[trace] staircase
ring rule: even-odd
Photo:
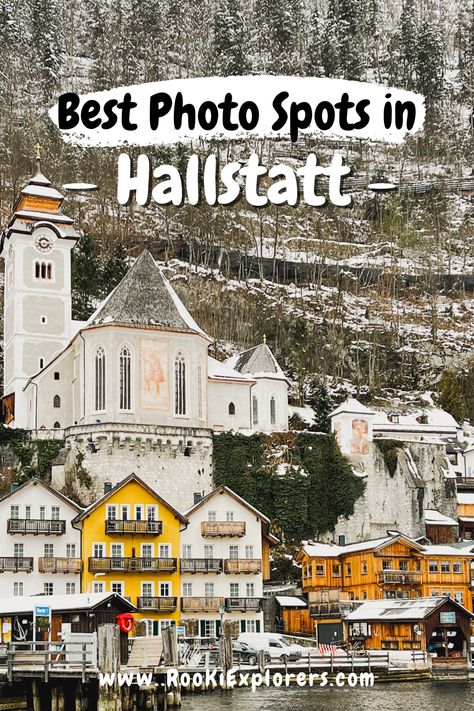
[[[130,668],[135,668],[154,667],[159,665],[162,656],[163,646],[161,636],[146,636],[142,637],[135,637],[133,641],[132,646],[127,665]]]

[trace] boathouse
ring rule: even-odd
[[[75,595],[39,596],[22,596],[7,598],[0,598],[0,643],[31,641],[60,641],[65,632],[76,633],[95,633],[99,626],[106,623],[116,623],[117,614],[132,613],[136,610],[135,606],[123,597],[115,593],[80,593]]]
[[[433,597],[410,599],[388,599],[365,602],[347,616],[348,637],[351,642],[362,641],[366,650],[424,650],[431,654],[434,664],[438,663],[470,666],[470,652],[471,622],[474,616],[465,607],[448,597]]]

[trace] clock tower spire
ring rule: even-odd
[[[18,427],[26,427],[28,420],[28,407],[24,387],[30,377],[45,367],[69,342],[72,328],[71,309],[71,252],[80,237],[73,225],[73,220],[62,212],[63,196],[41,172],[41,147],[38,143],[35,147],[36,173],[22,190],[15,204],[10,221],[2,236],[0,244],[0,255],[4,260],[4,421],[11,422]],[[9,410],[5,419],[5,409]]]

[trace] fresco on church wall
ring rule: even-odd
[[[368,424],[367,420],[357,419],[352,420],[352,441],[351,452],[354,454],[368,454]]]
[[[161,409],[169,409],[169,388],[168,365],[168,345],[157,339],[149,338],[142,338],[140,341],[140,366],[141,370],[140,387],[140,402],[142,408],[162,410]]]

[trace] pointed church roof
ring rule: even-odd
[[[268,345],[265,342],[229,358],[225,361],[225,365],[243,374],[246,373],[256,376],[288,380],[280,367]]]
[[[109,294],[89,320],[87,326],[116,323],[115,324],[147,325],[171,330],[195,332],[212,341],[193,319],[176,293],[155,262],[149,251],[145,249],[136,260],[132,266],[114,290]]]

